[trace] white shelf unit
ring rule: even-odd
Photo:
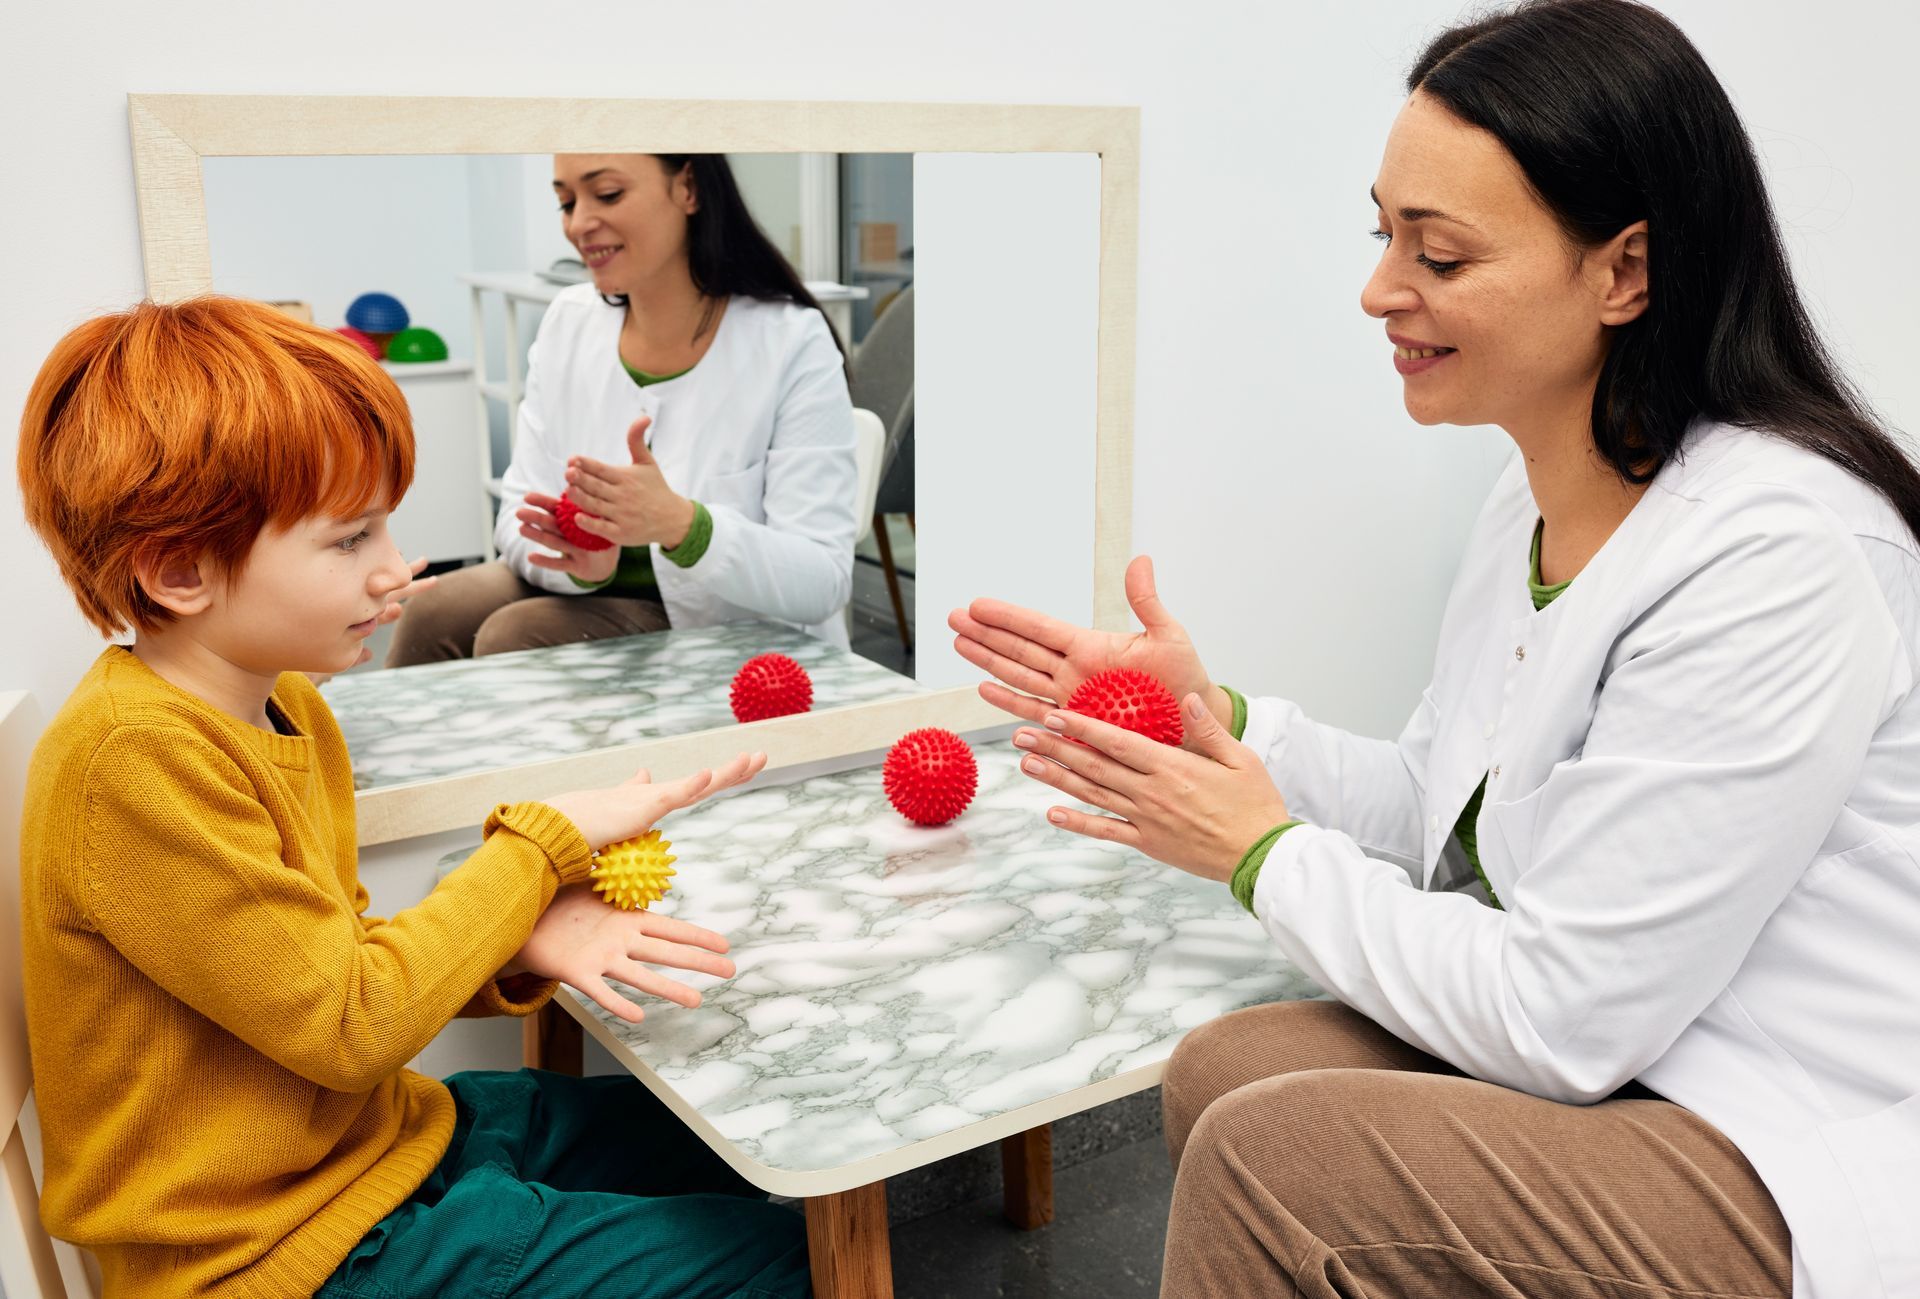
[[[496,558],[493,540],[495,503],[500,495],[500,478],[491,473],[492,456],[490,400],[504,404],[510,448],[517,426],[518,408],[524,393],[523,359],[526,349],[521,340],[521,304],[548,305],[565,286],[526,271],[470,271],[457,277],[469,287],[475,356],[473,363],[475,436],[486,520],[485,558]],[[852,302],[867,298],[869,290],[830,282],[808,282],[806,286],[821,304],[843,341],[850,337]],[[502,295],[505,321],[504,371],[498,381],[490,377],[486,369],[487,339],[484,305],[487,293]]]
[[[394,536],[409,557],[423,553],[435,563],[463,560],[485,552],[491,543],[492,516],[485,497],[480,498],[481,511],[474,509],[474,481],[485,472],[486,460],[476,460],[470,435],[475,366],[466,360],[451,359],[437,362],[405,363],[382,362],[407,401],[415,436],[415,471],[411,487],[389,523]]]

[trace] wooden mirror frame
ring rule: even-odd
[[[1121,107],[606,99],[130,94],[130,130],[147,294],[161,302],[213,291],[201,158],[223,156],[529,154],[567,152],[703,153],[854,152],[1092,153],[1100,159],[1100,205],[1094,534],[1092,540],[1093,624],[1116,631],[1130,625],[1122,579],[1130,555],[1138,191],[1138,108]],[[769,771],[881,751],[907,730],[926,725],[973,732],[1008,722],[970,687],[955,687],[754,723],[722,727],[522,765],[365,791],[358,796],[359,842],[365,846],[479,824],[493,805],[616,782],[644,765],[663,777],[720,763],[743,748],[767,751]]]

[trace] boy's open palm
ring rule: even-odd
[[[695,971],[725,978],[734,975],[734,963],[724,955],[730,945],[723,936],[707,929],[644,910],[623,910],[610,904],[585,883],[562,887],[535,925],[532,934],[515,959],[522,969],[569,984],[621,1019],[634,1024],[644,1019],[643,1009],[608,986],[607,978],[690,1008],[701,1004],[699,992],[650,968],[649,964]]]
[[[567,983],[619,1018],[637,1024],[643,1017],[642,1009],[608,987],[607,978],[691,1008],[701,1003],[698,992],[645,966],[650,963],[730,978],[734,972],[726,939],[713,931],[643,910],[623,910],[612,905],[585,883],[560,888],[510,967]],[[749,780],[765,768],[766,753],[741,753],[719,769],[699,771],[680,780],[655,785],[645,769],[618,786],[559,795],[545,802],[568,817],[594,850],[645,833],[667,814]]]

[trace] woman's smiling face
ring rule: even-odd
[[[698,208],[687,171],[672,175],[653,155],[599,155],[563,154],[554,156],[554,187],[566,236],[581,255],[599,291],[610,294],[626,293],[686,257],[688,217]]]
[[[1597,249],[1576,253],[1510,153],[1493,134],[1459,120],[1433,99],[1416,91],[1403,107],[1390,133],[1372,195],[1379,210],[1376,235],[1389,242],[1360,299],[1364,311],[1385,321],[1388,338],[1401,345],[1388,354],[1402,374],[1406,409],[1421,424],[1529,426],[1587,409],[1605,353],[1608,327],[1626,322],[1644,310],[1645,222],[1637,223]],[[1642,286],[1636,295],[1630,282],[1637,266]],[[1427,360],[1418,351],[1444,349]]]

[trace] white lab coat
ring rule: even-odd
[[[581,592],[568,576],[527,562],[536,545],[521,536],[515,513],[529,490],[561,495],[567,458],[577,453],[612,464],[629,464],[626,430],[643,414],[652,416],[650,449],[671,488],[706,506],[714,519],[711,545],[696,565],[683,569],[652,549],[662,600],[673,627],[697,627],[758,617],[784,622],[844,648],[849,644],[843,614],[851,593],[857,478],[852,408],[840,356],[820,311],[790,303],[732,297],[703,360],[685,376],[641,388],[624,372],[617,349],[625,309],[608,305],[588,283],[563,289],[547,309],[532,347],[511,464],[503,478],[495,546],[526,581],[561,595]]]
[[[1669,463],[1601,550],[1552,605],[1535,612],[1527,588],[1530,535],[1539,516],[1518,456],[1498,481],[1476,524],[1443,617],[1433,680],[1398,743],[1362,738],[1310,720],[1284,699],[1253,700],[1244,735],[1304,825],[1279,838],[1258,879],[1254,909],[1283,952],[1332,993],[1410,1043],[1480,1078],[1567,1103],[1592,1103],[1634,1077],[1719,1128],[1757,1169],[1791,1227],[1796,1295],[1825,1299],[1920,1297],[1920,673],[1920,560],[1913,537],[1883,497],[1825,459],[1763,434],[1696,421],[1685,460]],[[1459,892],[1427,891],[1458,816],[1482,777],[1490,777],[1476,829],[1483,868],[1506,911]]]

